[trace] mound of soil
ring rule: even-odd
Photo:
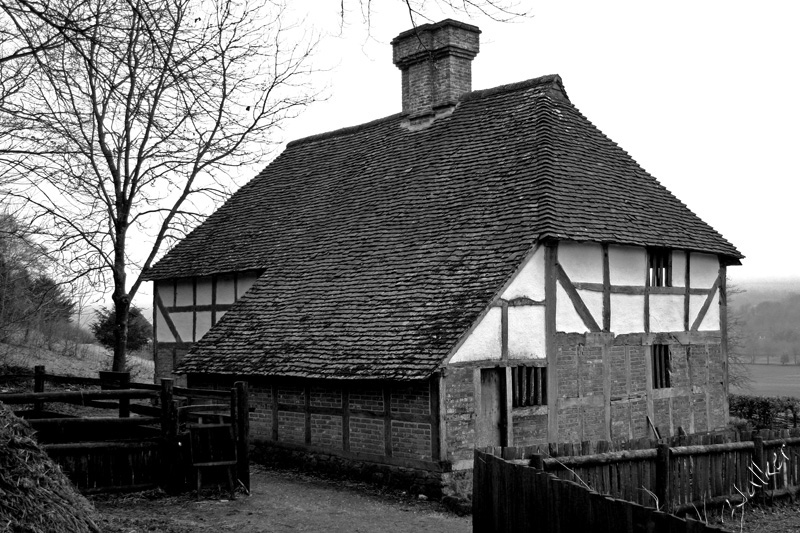
[[[0,533],[58,533],[63,532],[88,533],[99,533],[97,513],[92,504],[77,491],[59,468],[38,445],[33,436],[33,431],[26,422],[18,418],[4,405],[0,402]]]

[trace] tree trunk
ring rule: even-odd
[[[112,298],[114,303],[115,317],[114,340],[114,354],[113,358],[112,371],[119,372],[124,372],[126,365],[127,338],[128,332],[128,320],[130,305],[130,301],[127,294],[118,295],[116,289]]]

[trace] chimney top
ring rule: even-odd
[[[451,110],[462,95],[471,91],[471,61],[479,51],[479,31],[478,27],[449,19],[435,23],[423,25],[400,34],[392,41],[393,49],[393,62],[402,72],[402,98],[403,112],[413,121],[417,121],[432,118],[437,114]]]

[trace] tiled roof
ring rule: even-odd
[[[551,238],[677,248],[716,253],[735,263],[742,254],[700,219],[585,118],[566,98],[559,76],[546,76],[517,84],[471,93],[462,98],[455,112],[416,132],[403,128],[401,115],[291,143],[283,153],[149,271],[149,279],[190,276],[248,269],[266,270],[246,296],[194,347],[179,369],[184,372],[223,372],[347,378],[414,379],[430,375],[507,280],[537,239]]]

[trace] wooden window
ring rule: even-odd
[[[651,287],[672,287],[671,252],[669,249],[648,249],[649,263],[649,267],[648,271],[649,283]]]
[[[536,406],[547,405],[547,367],[536,367],[518,366],[512,368],[512,407]]]
[[[671,380],[670,376],[671,370],[669,345],[663,344],[654,344],[652,347],[652,375],[653,389],[667,388],[671,387]]]

